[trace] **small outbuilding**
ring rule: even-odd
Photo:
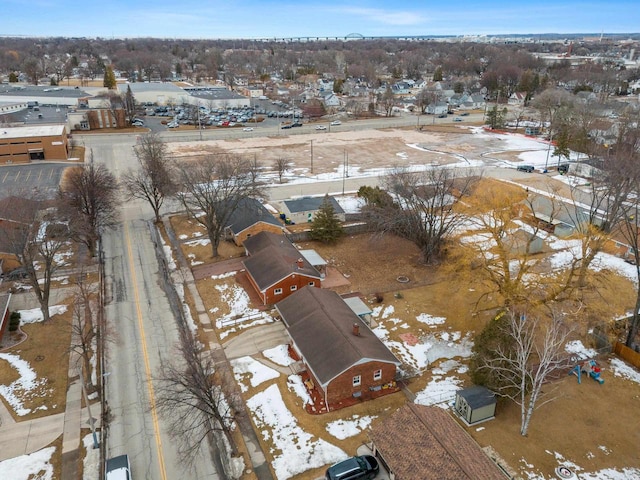
[[[496,395],[488,389],[482,386],[475,386],[457,391],[455,401],[454,410],[467,425],[472,425],[495,418]]]

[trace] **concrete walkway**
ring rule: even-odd
[[[289,338],[284,325],[280,321],[264,325],[258,326],[245,331],[223,344],[224,351],[228,359],[233,359],[247,356],[258,355],[263,351],[281,345],[289,343]]]
[[[196,286],[194,276],[180,248],[178,248],[176,253],[178,269],[172,273],[172,281],[176,284],[182,283],[188,290],[194,302],[197,317],[207,338],[212,357],[217,367],[226,370],[227,374],[233,377],[233,372],[224,348],[220,345],[205,307]],[[249,455],[252,467],[259,480],[274,480],[270,469],[256,433],[251,422],[249,412],[245,410],[237,418],[237,423]],[[170,223],[165,216],[163,224],[172,244],[177,245],[178,241]],[[240,388],[234,383],[235,391],[230,393],[241,398]]]
[[[71,353],[69,358],[68,373],[69,382],[67,389],[65,412],[25,421],[15,421],[3,402],[0,400],[0,461],[35,452],[49,445],[62,435],[62,479],[79,479],[81,452],[81,428],[90,428],[88,408],[82,408],[82,389],[77,368],[79,358],[77,354]],[[91,413],[96,420],[94,424],[97,430],[100,426],[101,411],[99,399],[90,404]]]

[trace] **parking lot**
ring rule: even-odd
[[[69,166],[65,164],[33,163],[32,164],[16,165],[6,165],[0,166],[0,198],[5,198],[12,195],[22,195],[34,193],[44,196],[51,199],[57,192],[63,171]]]

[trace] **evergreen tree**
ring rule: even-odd
[[[492,109],[487,112],[487,118],[489,125],[491,129],[499,129],[504,127],[504,121],[506,113],[506,108],[502,110],[503,111],[498,110],[498,105],[496,104]]]
[[[443,79],[443,74],[442,69],[441,67],[437,67],[434,72],[433,79],[433,81],[442,81]]]
[[[310,236],[312,239],[320,241],[324,243],[335,243],[343,233],[343,229],[338,218],[337,218],[334,207],[330,202],[328,194],[326,195],[311,225]]]
[[[110,89],[115,89],[116,85],[116,80],[115,75],[111,66],[107,66],[105,69],[104,75],[103,86]]]
[[[17,83],[18,81],[18,77],[15,72],[11,72],[9,75],[9,82],[12,83]]]

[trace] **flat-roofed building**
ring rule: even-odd
[[[42,125],[40,126],[0,127],[0,164],[23,163],[40,160],[67,160],[69,151],[66,125]]]

